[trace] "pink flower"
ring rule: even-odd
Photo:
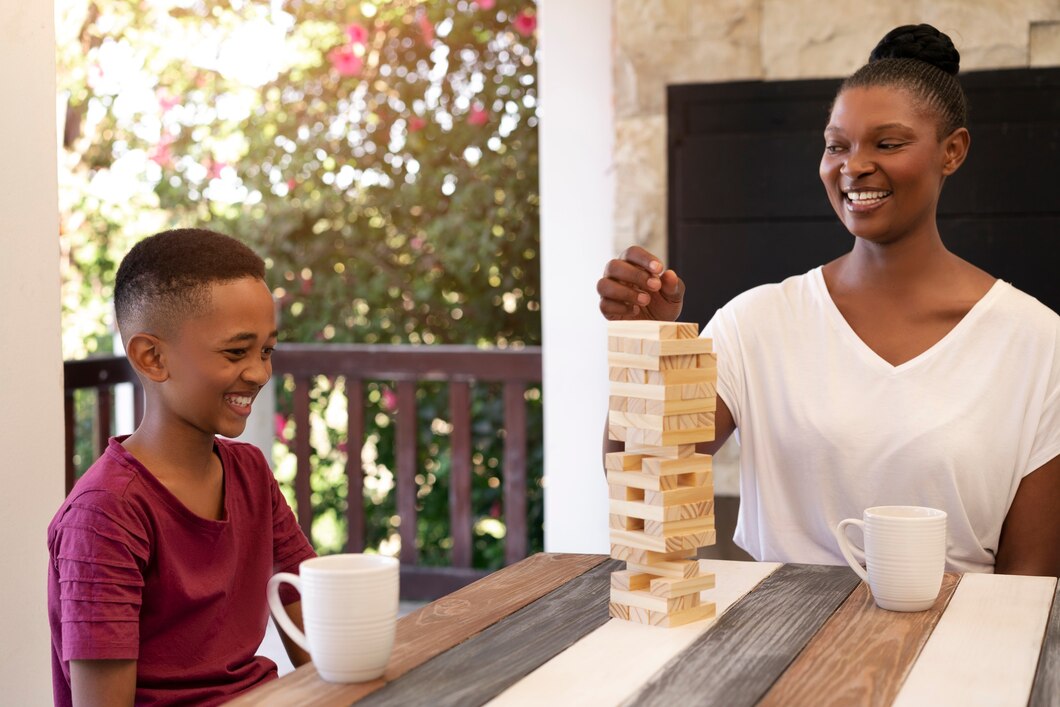
[[[172,165],[173,161],[173,155],[171,145],[173,138],[169,133],[163,134],[158,144],[151,148],[147,155],[149,159],[159,165],[164,167]]]
[[[495,6],[495,0],[478,0],[477,4],[480,9],[487,11],[493,9]]]
[[[287,184],[288,191],[293,191],[297,185],[297,183],[295,179],[292,178],[287,181],[286,186]]]
[[[488,122],[489,116],[488,112],[480,105],[476,104],[470,109],[467,119],[468,124],[475,126],[483,126]]]
[[[345,32],[351,44],[358,45],[365,45],[368,39],[368,31],[363,25],[356,23],[350,23],[345,28]]]
[[[420,12],[417,16],[417,21],[423,36],[424,41],[428,46],[434,43],[435,35],[434,26],[424,13]]]
[[[159,105],[163,113],[166,113],[174,107],[181,104],[180,98],[165,91],[160,91],[158,94],[158,99]]]
[[[397,409],[397,397],[395,393],[388,388],[384,388],[381,397],[381,407],[388,412],[392,412]]]
[[[537,24],[536,15],[528,14],[525,9],[517,15],[513,21],[514,28],[524,37],[530,37],[535,31]]]
[[[327,56],[328,59],[337,73],[342,76],[353,76],[359,74],[363,66],[363,60],[353,52],[352,46],[342,46],[334,49],[329,52]]]
[[[211,161],[208,167],[208,179],[215,179],[220,177],[222,170],[229,166],[227,163],[221,162]]]
[[[411,116],[408,121],[408,130],[410,133],[419,131],[426,127],[426,120],[418,116]]]
[[[275,413],[274,418],[275,435],[278,440],[285,440],[286,417],[280,413]]]

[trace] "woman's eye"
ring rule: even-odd
[[[880,143],[880,149],[887,150],[892,150],[900,147],[903,145],[900,143]]]
[[[830,144],[826,144],[825,149],[826,153],[831,154],[836,154],[842,151],[843,147],[840,145]]]

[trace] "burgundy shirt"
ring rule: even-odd
[[[205,519],[191,512],[119,443],[125,438],[112,438],[105,452],[75,486],[49,526],[48,609],[52,640],[53,687],[56,706],[71,705],[69,660],[80,659],[137,659],[136,704],[214,705],[277,675],[273,661],[254,655],[264,636],[268,618],[265,585],[275,571],[297,572],[298,563],[314,554],[258,448],[217,438],[215,447],[224,468],[224,521]],[[291,587],[285,587],[284,603],[297,599]]]

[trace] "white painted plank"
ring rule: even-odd
[[[894,703],[895,707],[933,707],[944,704],[992,707],[1025,706],[1029,698],[1048,615],[1056,584],[1056,578],[977,574],[966,574],[962,578],[946,610],[925,646]]]
[[[673,657],[685,649],[699,636],[715,624],[716,619],[674,628],[664,628],[613,619],[524,678],[488,704],[500,707],[549,704],[617,705],[634,693]],[[716,574],[716,588],[700,593],[704,602],[715,602],[718,617],[780,566],[776,563],[763,563],[715,560],[700,560],[702,571]]]

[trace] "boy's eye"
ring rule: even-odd
[[[902,146],[902,143],[886,142],[888,143],[881,143],[880,148],[884,150],[889,150],[898,148]]]
[[[246,353],[246,348],[239,348],[237,349],[228,349],[223,352],[227,354],[236,357],[243,357]]]
[[[275,351],[275,347],[264,347],[262,350],[262,358],[270,358]]]

